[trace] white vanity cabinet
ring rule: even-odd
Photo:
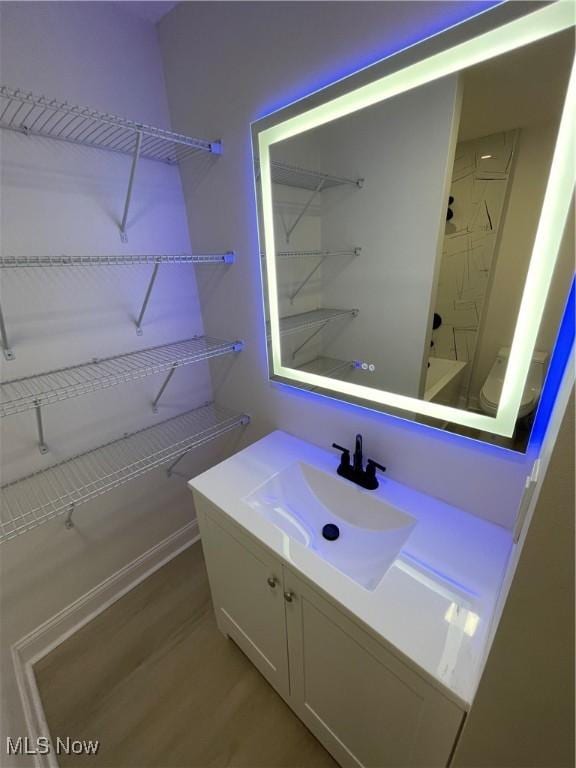
[[[232,638],[342,766],[389,768],[412,766],[427,768],[447,765],[464,716],[463,710],[439,690],[393,655],[378,638],[310,585],[268,548],[262,545],[202,496],[195,494],[203,546],[218,625],[222,632]]]
[[[399,660],[370,634],[288,569],[285,569],[285,586],[292,599],[286,606],[291,704],[296,713],[343,766],[369,766],[385,768],[446,766],[456,739],[464,714],[462,710]]]
[[[232,536],[216,523],[210,514],[203,514],[202,505],[197,503],[203,549],[207,568],[217,624],[220,630],[234,640],[260,671],[285,699],[289,696],[288,658],[286,638],[287,634],[282,565],[274,555],[245,537]]]

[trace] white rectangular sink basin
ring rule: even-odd
[[[249,506],[282,531],[292,540],[312,550],[322,559],[368,590],[374,590],[398,555],[416,523],[414,518],[379,498],[374,491],[363,490],[349,481],[326,473],[302,462],[295,462],[275,475],[244,499]],[[323,529],[328,523],[337,526],[340,535],[334,540],[325,539]]]

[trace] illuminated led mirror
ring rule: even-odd
[[[574,271],[573,226],[567,226],[574,186],[574,10],[571,2],[557,2],[526,15],[508,2],[254,123],[253,131],[270,375],[275,380],[520,450],[526,446]]]

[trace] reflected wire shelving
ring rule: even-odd
[[[280,332],[281,336],[293,334],[308,329],[322,327],[336,320],[346,317],[356,317],[358,313],[358,309],[321,308],[285,317],[280,319]]]
[[[135,322],[137,335],[142,335],[142,324],[159,270],[160,265],[165,264],[229,265],[235,262],[235,255],[233,250],[221,253],[156,255],[116,255],[100,256],[88,255],[84,256],[70,255],[46,256],[23,256],[19,257],[9,256],[0,257],[0,269],[31,268],[37,269],[44,268],[55,268],[101,267],[118,266],[152,265],[153,269],[138,316]],[[12,360],[16,357],[9,341],[7,328],[1,305],[0,306],[0,336],[4,357],[8,360]]]
[[[281,222],[287,244],[292,234],[312,204],[317,195],[326,190],[339,187],[361,188],[364,184],[364,178],[350,178],[308,169],[270,159],[270,174],[272,183],[300,189],[309,192],[293,222],[289,227],[281,216]],[[311,329],[311,333],[295,348],[290,351],[293,361],[299,352],[329,324],[346,317],[357,317],[359,309],[323,308],[282,317],[279,321],[280,336],[287,336]],[[343,256],[357,257],[361,252],[360,246],[344,249],[277,250],[275,254],[279,262],[307,258],[316,258],[316,261],[287,296],[291,304],[328,258]],[[325,376],[334,375],[353,367],[353,363],[320,355],[308,363],[298,367],[303,370]],[[270,328],[268,323],[268,339],[270,339]],[[257,163],[257,173],[261,172]]]
[[[294,187],[306,190],[318,192],[322,190],[345,185],[358,187],[362,187],[364,179],[351,179],[317,171],[303,168],[276,161],[270,161],[272,183]]]
[[[317,272],[328,258],[348,256],[356,257],[360,254],[361,248],[357,247],[352,249],[342,250],[319,250],[297,251],[280,251],[276,254],[279,259],[288,261],[290,260],[306,258],[317,258],[318,260],[303,279],[298,284],[288,297],[292,304],[295,298]]]
[[[286,242],[289,242],[292,234],[312,204],[317,195],[328,189],[344,186],[350,186],[358,188],[363,186],[364,179],[352,179],[294,166],[277,161],[270,161],[271,179],[273,183],[309,191],[310,194],[290,227],[284,225]]]
[[[353,318],[357,316],[359,311],[358,309],[349,309],[321,308],[280,318],[279,324],[281,337],[296,334],[306,330],[313,330],[296,348],[291,351],[293,360],[300,351],[319,333],[332,322],[348,317]],[[271,337],[269,323],[268,324],[268,340]]]
[[[346,361],[334,358],[323,356],[319,356],[304,364],[297,366],[298,370],[326,377],[346,380],[346,376],[354,369],[355,365],[353,361]],[[320,385],[300,384],[303,388],[313,391],[320,389]]]
[[[191,450],[201,446],[232,430],[249,423],[250,418],[211,403],[114,441],[96,449],[83,453],[42,471],[3,486],[0,519],[0,542],[16,537],[63,513],[67,513],[66,526],[72,527],[71,515],[75,507],[112,490],[164,464],[169,464],[167,471],[169,476],[179,461]]]
[[[289,251],[277,251],[276,256],[282,259],[295,259],[311,257],[326,258],[340,256],[357,256],[361,252],[361,248],[357,247],[355,248],[336,250],[311,250]]]
[[[335,358],[323,356],[318,356],[312,360],[297,367],[300,370],[319,375],[329,377],[347,371],[351,371],[354,367],[354,361],[345,361]]]

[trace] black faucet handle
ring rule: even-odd
[[[375,477],[375,471],[377,467],[381,472],[386,472],[386,467],[380,464],[372,459],[368,459],[367,464],[366,471],[374,474]]]
[[[386,471],[386,468],[372,459],[368,459],[367,462],[365,476],[365,487],[371,490],[375,490],[379,485],[378,481],[376,477],[376,467],[383,472]]]
[[[334,442],[331,446],[341,451],[342,453],[340,464],[341,467],[348,466],[350,465],[350,451],[346,448],[339,445]]]

